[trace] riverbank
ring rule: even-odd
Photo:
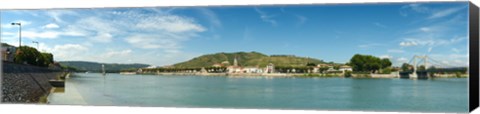
[[[50,92],[51,86],[48,81],[53,79],[57,79],[57,78],[65,73],[59,70],[54,70],[42,67],[5,62],[2,62],[2,86],[1,84],[2,91],[2,102],[7,103],[40,103]]]
[[[177,76],[257,76],[274,77],[291,77],[306,76],[328,76],[322,74],[316,73],[139,73],[139,75],[158,75]],[[126,75],[136,75],[133,73],[121,73],[119,74]],[[342,75],[336,74],[334,75],[327,75],[329,76],[340,77],[342,77]]]
[[[175,72],[163,73],[157,72],[159,73],[138,73],[140,75],[154,75],[175,76],[243,76],[241,77],[249,76],[253,76],[274,77],[341,77],[362,78],[400,78],[400,76],[397,71],[389,74],[359,74],[353,73],[348,76],[342,73],[197,73],[191,73]],[[435,74],[435,78],[468,78],[468,74],[460,74],[462,75],[454,74]],[[138,74],[136,73],[121,73],[119,74],[126,75],[133,75]]]

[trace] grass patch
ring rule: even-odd
[[[41,95],[43,96],[39,97],[39,103],[42,104],[47,104],[48,100],[48,95]]]

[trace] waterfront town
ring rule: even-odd
[[[343,75],[347,72],[351,72],[353,71],[352,67],[344,64],[343,65],[329,64],[319,64],[307,66],[288,67],[282,66],[276,66],[272,63],[270,63],[264,67],[260,67],[259,65],[253,66],[243,66],[239,65],[238,61],[235,57],[232,64],[228,61],[224,61],[220,63],[216,63],[209,67],[193,68],[176,68],[172,66],[160,67],[155,67],[139,68],[136,72],[131,71],[133,70],[120,72],[123,74],[147,74],[170,75],[209,75],[244,76],[298,76],[306,74],[328,74],[334,76],[334,75],[338,76]]]

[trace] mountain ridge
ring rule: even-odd
[[[292,55],[268,55],[254,51],[250,52],[246,52],[240,51],[242,52],[222,52],[210,54],[206,54],[201,56],[196,57],[187,61],[182,62],[171,65],[174,67],[184,68],[197,67],[210,67],[216,64],[220,64],[226,66],[233,65],[236,58],[239,66],[253,66],[264,67],[270,63],[271,63],[277,66],[304,66],[310,63],[318,64],[323,63],[327,63],[322,60],[317,59],[313,58],[303,57]]]

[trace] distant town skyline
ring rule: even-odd
[[[396,67],[404,62],[408,62],[414,55],[427,55],[445,64],[456,66],[468,66],[468,2],[437,2],[433,3],[409,3],[363,4],[319,5],[285,5],[263,6],[226,6],[204,7],[157,7],[135,8],[105,8],[83,9],[29,10],[1,10],[1,41],[16,46],[18,45],[18,26],[11,26],[12,22],[22,22],[22,44],[37,48],[33,41],[38,42],[40,50],[53,53],[56,61],[89,61],[111,63],[141,63],[159,66],[169,65],[189,60],[200,55],[222,52],[249,52],[253,51],[271,55],[293,55],[320,59],[328,62],[347,63],[354,54],[366,54],[390,59]]]

